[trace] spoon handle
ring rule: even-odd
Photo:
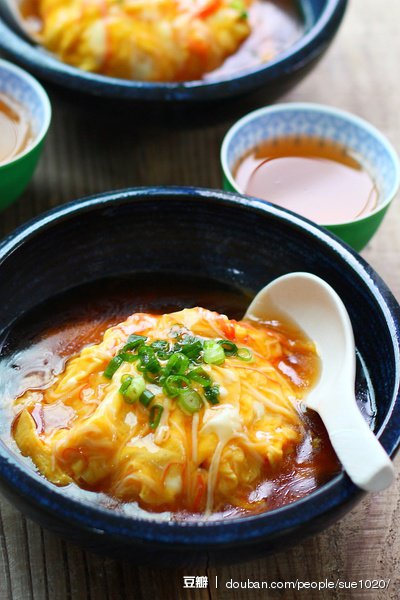
[[[355,402],[354,393],[350,392],[352,398],[332,398],[321,406],[318,411],[328,432],[333,447],[347,474],[356,485],[365,491],[376,492],[381,491],[390,486],[394,479],[394,470],[392,462],[386,452],[365,421]],[[338,409],[338,404],[343,405],[343,412]]]

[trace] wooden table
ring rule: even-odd
[[[0,500],[0,598],[18,600],[99,600],[133,598],[138,600],[209,599],[215,600],[324,598],[347,599],[351,598],[396,599],[400,597],[399,561],[400,557],[400,488],[396,485],[380,495],[368,495],[349,515],[320,535],[289,551],[253,563],[204,571],[166,572],[136,567],[91,555],[45,531],[24,517],[5,500]],[[52,95],[54,116],[44,153],[32,184],[20,200],[0,215],[0,233],[4,235],[28,219],[58,204],[89,194],[128,186],[182,184],[219,188],[221,184],[218,155],[221,141],[232,122],[231,116],[211,125],[165,123],[161,125],[147,121],[145,129],[137,124],[133,113],[123,123],[112,115],[108,125],[97,115],[93,117],[86,111],[72,108],[58,96]],[[332,46],[311,75],[282,100],[321,102],[350,110],[369,120],[384,132],[400,152],[399,100],[400,96],[400,37],[398,31],[400,4],[399,0],[352,0],[340,31]],[[380,230],[363,254],[400,300],[400,203],[395,201]],[[336,581],[337,577],[346,582],[377,579],[392,579],[387,591],[352,589],[320,592],[316,590],[236,590],[225,587],[228,581]],[[184,575],[209,575],[209,589],[182,589]],[[263,103],[244,101],[241,109],[241,115]],[[218,590],[214,587],[218,575]]]

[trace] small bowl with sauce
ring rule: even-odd
[[[390,143],[378,130],[367,122],[352,114],[335,108],[308,103],[286,103],[257,110],[245,116],[230,129],[222,143],[221,158],[225,189],[247,194],[278,205],[301,215],[330,230],[358,251],[365,247],[377,230],[390,204],[398,192],[400,180],[400,169],[398,156]]]
[[[40,84],[30,75],[20,68],[4,60],[0,60],[0,211],[19,197],[25,189],[32,177],[40,156],[44,140],[50,124],[51,116],[51,109],[50,102],[46,93]]]

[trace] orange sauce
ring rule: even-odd
[[[23,105],[6,94],[0,92],[0,164],[10,160],[22,153],[30,144],[33,138],[28,110]]]
[[[251,296],[243,290],[200,278],[174,275],[158,276],[143,275],[132,278],[111,279],[82,286],[49,301],[25,316],[11,330],[2,351],[0,363],[0,380],[8,382],[10,402],[8,415],[2,417],[3,438],[6,431],[10,431],[16,420],[12,412],[14,397],[23,395],[27,389],[36,389],[39,395],[54,375],[63,372],[67,360],[88,345],[100,342],[107,328],[120,322],[133,312],[152,312],[158,314],[197,305],[204,306],[240,320],[247,307]],[[221,505],[213,516],[236,516],[247,513],[258,513],[280,507],[303,497],[329,480],[340,471],[340,466],[322,422],[316,413],[304,409],[302,416],[306,432],[302,441],[277,470],[272,473],[268,465],[256,486],[243,486],[241,506]],[[296,387],[308,387],[318,376],[319,366],[304,334],[290,322],[275,320],[255,325],[268,329],[272,335],[279,335],[292,352],[291,356],[274,365]],[[32,412],[39,434],[68,426],[74,415],[72,410],[61,404],[50,406],[35,405]],[[94,491],[109,493],[109,507],[123,511],[123,504],[112,497],[112,489],[107,488],[108,482],[103,480],[99,488],[90,488],[92,502]],[[200,498],[197,514],[177,505],[175,519],[189,520],[197,518],[204,508]],[[86,497],[88,487],[82,482],[81,489],[70,483],[75,495]],[[170,506],[159,506],[156,511],[171,510]],[[104,494],[99,501],[105,503]]]
[[[266,142],[249,152],[234,168],[234,177],[240,188],[248,194],[268,201],[295,212],[322,225],[338,224],[352,220],[367,214],[378,205],[378,192],[371,176],[360,164],[348,148],[336,142],[307,136],[293,136],[279,138]]]

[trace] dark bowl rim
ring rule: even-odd
[[[83,91],[93,95],[114,98],[121,97],[132,100],[162,101],[171,102],[180,101],[213,100],[236,96],[256,88],[282,75],[288,75],[301,69],[322,53],[334,35],[340,24],[344,15],[348,0],[327,0],[319,17],[315,22],[294,44],[267,63],[240,72],[236,75],[227,75],[215,81],[206,81],[200,80],[184,82],[160,83],[143,82],[132,80],[126,80],[85,72],[60,61],[49,54],[35,47],[18,35],[0,14],[0,48],[17,59],[19,63],[41,77],[56,84],[65,86],[72,90]]]
[[[225,520],[198,522],[187,522],[157,521],[118,514],[84,500],[68,497],[64,492],[27,467],[4,445],[0,443],[0,477],[5,488],[17,493],[32,505],[50,515],[54,514],[65,523],[75,523],[80,529],[111,535],[116,538],[160,545],[205,548],[236,544],[251,544],[255,539],[278,536],[282,531],[288,531],[319,518],[328,518],[329,511],[352,504],[362,493],[343,472],[301,500],[269,512]],[[76,215],[95,210],[109,210],[124,203],[166,201],[173,196],[175,200],[211,203],[218,206],[234,207],[279,221],[324,245],[351,269],[354,275],[367,286],[376,304],[384,315],[392,342],[396,365],[400,365],[400,308],[395,298],[377,273],[353,250],[333,234],[296,214],[258,199],[220,190],[190,187],[160,187],[131,188],[93,195],[58,206],[26,223],[7,236],[0,244],[0,266],[16,249],[54,224],[58,224]],[[400,369],[397,368],[391,408],[377,434],[382,444],[392,457],[397,452],[400,442]]]

